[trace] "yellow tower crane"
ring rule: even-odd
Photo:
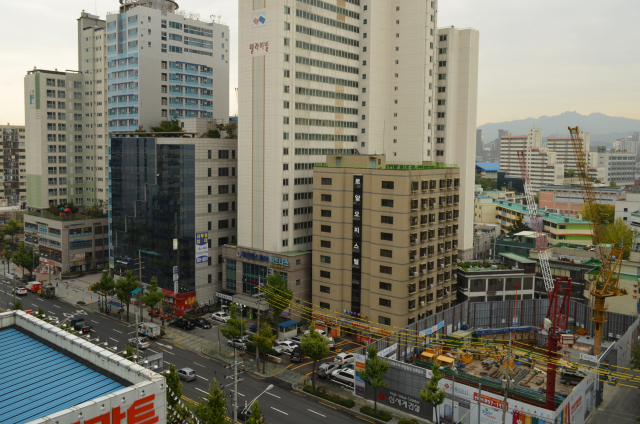
[[[599,355],[601,348],[603,325],[607,321],[605,299],[610,297],[627,295],[627,291],[618,287],[621,264],[624,252],[623,248],[616,246],[612,246],[610,252],[603,246],[604,238],[604,229],[601,223],[600,209],[597,204],[591,179],[588,172],[587,157],[580,134],[579,127],[569,128],[576,162],[576,169],[580,181],[585,208],[590,215],[590,219],[597,259],[601,262],[601,268],[596,280],[592,282],[590,292],[593,300],[592,305],[593,315],[591,319],[595,322],[594,347],[594,355]]]

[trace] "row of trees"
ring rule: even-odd
[[[102,275],[100,280],[91,286],[92,291],[103,297],[105,306],[107,301],[108,296],[115,296],[121,303],[126,304],[126,318],[129,322],[129,307],[133,296],[131,292],[140,287],[140,283],[133,272],[127,271],[125,276],[115,281],[113,277],[105,270]],[[141,295],[140,300],[146,305],[152,308],[156,306],[164,297],[164,293],[158,288],[157,277],[152,277],[150,283]],[[151,314],[151,321],[153,321],[153,317]]]

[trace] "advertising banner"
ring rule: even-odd
[[[202,232],[200,233],[196,233],[196,264],[203,263],[208,263],[209,258],[208,253],[208,232]]]
[[[355,354],[355,374],[354,393],[355,395],[363,397],[365,396],[365,383],[360,376],[360,373],[365,370],[365,362],[366,356],[361,354]]]
[[[421,335],[419,336],[425,336],[434,333],[443,328],[444,328],[444,320],[435,325],[424,330],[421,330],[419,334]]]
[[[85,260],[85,253],[81,253],[79,254],[72,254],[68,257],[70,258],[69,260],[70,262],[83,261]]]

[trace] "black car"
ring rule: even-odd
[[[212,328],[212,325],[207,319],[203,318],[195,318],[193,321],[196,326],[201,328],[206,329]]]
[[[195,328],[195,324],[193,320],[189,319],[181,318],[177,318],[173,324],[177,327],[180,328],[187,330],[191,330]]]
[[[293,362],[301,362],[303,358],[303,353],[301,348],[299,347],[295,347],[292,351],[290,358],[290,361]]]

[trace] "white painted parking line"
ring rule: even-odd
[[[113,340],[113,341],[117,342],[119,341],[113,338],[109,337],[109,339]]]
[[[326,418],[326,416],[315,411],[309,409],[307,410],[313,413],[321,416]]]
[[[93,322],[97,324],[99,322],[92,320],[89,321]]]
[[[205,368],[204,366],[194,362],[194,364],[199,366]]]
[[[283,414],[288,415],[288,413],[284,412],[273,407],[270,408],[274,410],[275,410]]]
[[[50,314],[55,314],[55,313],[51,311],[46,311]]]
[[[206,381],[207,381],[209,380],[201,376],[196,374],[197,377]]]
[[[203,390],[196,387],[195,389],[202,392],[203,393],[207,394],[208,395],[209,393]]]
[[[36,299],[36,300],[43,301],[45,300],[38,298],[36,298]],[[56,306],[55,304],[54,306]]]
[[[267,394],[280,399],[280,396],[275,395],[271,393],[270,394],[267,390],[266,394]]]
[[[149,348],[148,350],[157,354],[158,353],[160,353],[154,350]]]
[[[120,334],[124,334],[120,331],[115,329],[112,330]]]
[[[57,308],[61,308],[59,306],[54,304],[53,306]]]

